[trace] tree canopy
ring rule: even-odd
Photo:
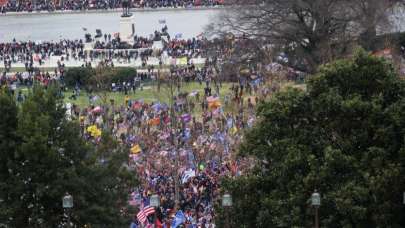
[[[258,164],[252,174],[232,180],[225,180],[225,189],[233,194],[234,206],[231,212],[234,224],[240,227],[309,227],[313,225],[314,212],[309,203],[309,198],[316,188],[321,195],[320,222],[322,227],[405,227],[403,197],[405,186],[405,134],[405,84],[395,73],[391,65],[382,59],[371,56],[360,50],[352,59],[340,60],[322,67],[319,71],[309,82],[306,91],[291,89],[279,93],[268,102],[258,107],[259,123],[246,133],[245,139],[240,149],[240,156],[252,156],[257,158]]]
[[[378,33],[393,33],[397,28],[392,27],[394,9],[399,8],[405,1],[401,0],[360,0],[356,1],[346,0],[273,0],[269,1],[255,0],[235,0],[235,5],[230,9],[225,11],[209,28],[214,34],[233,33],[246,36],[254,41],[258,48],[252,48],[251,51],[245,50],[244,54],[261,55],[268,50],[264,47],[271,46],[273,55],[282,55],[288,57],[287,65],[305,72],[314,73],[319,65],[326,63],[350,53],[353,45],[358,44],[369,50],[376,48],[373,44]],[[400,13],[399,17],[404,16]]]
[[[73,196],[74,202],[74,208],[72,212],[72,221],[77,225],[90,224],[94,227],[98,227],[102,224],[111,227],[120,227],[127,224],[130,218],[121,211],[126,207],[130,190],[136,183],[135,174],[128,171],[124,165],[127,160],[127,151],[119,146],[108,133],[103,133],[101,142],[96,146],[85,141],[80,133],[80,128],[78,124],[67,120],[66,113],[62,100],[57,95],[56,90],[51,87],[46,90],[36,85],[21,106],[15,105],[15,99],[6,91],[0,91],[0,107],[2,115],[0,119],[0,200],[0,221],[12,227],[58,227],[63,219],[62,197],[67,192]]]

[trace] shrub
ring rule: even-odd
[[[91,76],[95,73],[94,69],[86,67],[77,67],[73,68],[68,68],[65,75],[65,81],[66,85],[70,87],[74,87],[77,83],[81,86],[86,86]]]
[[[116,82],[132,81],[133,79],[137,74],[137,72],[135,68],[125,67],[121,67],[123,68],[115,68],[111,69],[112,73],[112,82],[118,83]]]

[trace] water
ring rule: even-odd
[[[84,38],[84,33],[83,28],[87,28],[88,32],[94,34],[96,29],[101,29],[103,33],[108,33],[112,34],[119,31],[120,12],[98,12],[96,13],[51,14],[14,15],[0,16],[0,42],[10,42],[14,37],[17,41],[20,40],[45,41],[65,39],[80,39]],[[182,38],[191,38],[196,36],[203,32],[204,28],[221,10],[219,9],[211,9],[191,10],[183,9],[185,10],[159,11],[139,11],[133,12],[135,19],[136,34],[142,36],[148,36],[156,30],[159,30],[162,26],[159,22],[160,19],[164,19],[169,29],[169,33],[173,38],[177,33],[182,33]]]

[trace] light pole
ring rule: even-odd
[[[403,192],[403,203],[405,206],[405,192]]]
[[[64,211],[64,216],[68,217],[67,218],[67,227],[73,227],[71,222],[70,219],[70,211],[73,207],[73,197],[68,193],[66,193],[62,200],[62,204]]]
[[[162,68],[163,63],[161,59],[160,59],[159,63],[159,67],[157,77],[157,90],[159,94],[160,91],[160,76]]]
[[[222,198],[222,205],[225,209],[225,213],[226,217],[225,227],[227,228],[231,227],[229,225],[229,208],[232,207],[233,201],[232,202],[232,197],[229,193],[225,193]]]
[[[155,207],[154,220],[154,227],[156,227],[157,212],[157,208],[161,207],[160,206],[160,197],[156,194],[155,194],[150,197],[150,206]]]
[[[315,228],[319,228],[319,217],[318,210],[321,204],[321,197],[319,193],[315,190],[311,197],[311,204],[315,209]]]

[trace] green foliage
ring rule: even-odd
[[[6,207],[5,202],[7,202],[6,194],[12,191],[11,176],[7,168],[9,164],[13,162],[15,149],[19,140],[16,134],[17,120],[17,107],[11,94],[4,90],[0,90],[0,133],[0,201],[0,224],[7,219],[8,214],[14,210],[10,207]]]
[[[93,74],[94,76],[94,69],[89,67],[77,67],[73,68],[68,68],[65,74],[65,82],[67,86],[72,87],[76,86],[76,83],[79,83],[79,85],[87,85],[88,81]]]
[[[69,121],[65,118],[65,111],[62,101],[56,95],[56,90],[51,87],[46,90],[40,87],[35,87],[25,102],[18,109],[12,97],[3,92],[0,95],[0,108],[3,113],[8,113],[0,121],[0,139],[2,139],[0,146],[0,154],[1,158],[0,167],[0,199],[4,200],[0,205],[0,220],[12,227],[56,227],[61,223],[63,211],[61,201],[67,191],[74,197],[74,208],[72,212],[72,219],[76,225],[92,224],[92,227],[99,227],[103,224],[109,227],[121,227],[128,222],[129,217],[121,214],[120,210],[127,206],[127,199],[130,188],[136,184],[134,173],[130,173],[125,167],[128,152],[121,148],[108,133],[104,133],[100,145],[96,147],[84,141],[80,133],[80,128],[77,123]]]
[[[402,196],[405,189],[405,140],[404,136],[405,128],[405,83],[399,79],[390,65],[383,60],[359,51],[353,59],[339,61],[322,67],[319,72],[309,83],[307,92],[291,89],[278,94],[269,102],[262,105],[258,110],[260,121],[254,128],[247,132],[244,142],[240,149],[242,156],[255,156],[259,163],[252,175],[225,181],[225,188],[233,195],[235,207],[231,210],[233,222],[240,227],[309,227],[313,225],[314,212],[308,201],[315,188],[322,194],[322,204],[320,210],[321,227],[404,227],[405,223]],[[224,219],[224,213],[220,213],[219,220]]]
[[[135,68],[125,67],[122,67],[118,68],[112,68],[111,70],[113,75],[113,82],[120,82],[133,81],[134,77],[137,75],[137,71]]]
[[[74,87],[78,82],[80,86],[88,87],[93,85],[97,82],[103,81],[106,85],[104,86],[112,86],[106,83],[114,83],[128,81],[132,81],[137,74],[136,68],[124,67],[115,68],[107,67],[95,69],[87,67],[76,67],[74,68],[70,68],[66,71],[65,78],[66,85],[70,87]],[[97,76],[101,76],[106,78],[101,79]]]

